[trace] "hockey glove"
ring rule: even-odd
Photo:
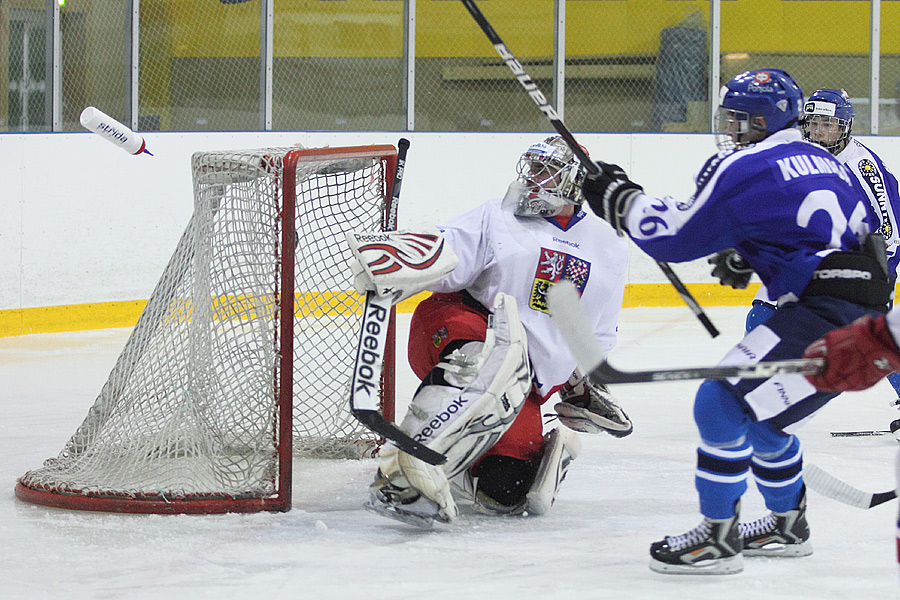
[[[617,165],[597,162],[600,172],[596,174],[591,174],[584,178],[582,185],[582,190],[586,200],[595,214],[610,223],[619,235],[624,235],[626,218],[632,202],[644,190],[641,186],[629,180],[623,169]]]
[[[710,275],[720,279],[720,285],[726,285],[736,289],[746,289],[754,272],[750,266],[735,250],[730,248],[719,252],[708,259],[708,263],[715,266]]]
[[[624,437],[632,433],[633,425],[626,413],[617,405],[607,387],[593,384],[577,370],[559,391],[559,396],[562,401],[556,404],[554,408],[561,423],[574,431],[591,434],[605,432],[616,437]]]
[[[846,326],[833,330],[809,346],[804,354],[804,358],[823,358],[827,361],[824,370],[818,374],[805,376],[818,390],[828,392],[857,391],[869,388],[891,372],[900,370],[900,350],[891,335],[883,315],[876,318],[867,315]]]

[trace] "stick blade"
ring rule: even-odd
[[[868,509],[887,500],[879,498],[880,502],[875,502],[875,494],[861,490],[852,486],[823,470],[814,464],[806,463],[803,468],[804,474],[804,480],[808,487],[820,494],[851,506],[863,509]]]

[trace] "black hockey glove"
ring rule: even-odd
[[[708,259],[708,263],[715,266],[711,273],[712,276],[720,279],[720,285],[727,285],[737,289],[746,289],[754,272],[748,263],[733,249],[729,249],[721,251]]]
[[[601,171],[597,174],[590,174],[583,180],[582,190],[587,202],[595,214],[610,223],[620,236],[625,233],[625,220],[632,202],[637,195],[643,192],[643,187],[629,180],[623,169],[617,165],[596,162]]]

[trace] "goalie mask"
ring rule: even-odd
[[[520,158],[517,165],[517,179],[510,184],[504,202],[515,203],[515,214],[521,216],[536,216],[547,217],[559,214],[567,204],[579,206],[584,202],[580,184],[584,176],[584,172],[578,160],[561,136],[556,135],[532,145]]]

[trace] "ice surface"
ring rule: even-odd
[[[898,589],[895,532],[896,502],[867,510],[854,509],[810,492],[808,515],[815,554],[801,559],[746,558],[743,574],[713,577],[659,575],[648,570],[648,548],[652,541],[689,530],[699,523],[693,473],[697,438],[690,411],[697,381],[619,386],[612,390],[635,423],[635,434],[623,439],[582,435],[583,453],[573,464],[553,509],[543,517],[488,518],[465,509],[458,522],[426,532],[371,514],[362,508],[374,469],[373,461],[295,461],[293,510],[283,514],[196,516],[119,515],[58,510],[18,502],[13,493],[16,478],[57,454],[86,415],[125,341],[127,329],[0,338],[0,470],[0,595],[5,598],[256,598],[523,599],[582,598],[649,599],[840,599],[896,598]],[[892,437],[832,438],[829,431],[883,429],[900,414],[887,403],[896,396],[885,381],[869,391],[839,396],[800,432],[807,459],[858,487],[873,491],[893,489],[897,443]],[[714,364],[740,336],[745,308],[712,308],[707,311],[724,334],[712,341],[686,308],[623,310],[619,343],[610,360],[622,369]],[[398,396],[407,399],[418,383],[405,363],[405,344],[399,344]],[[744,497],[744,518],[763,515],[762,499],[753,488]],[[404,340],[409,315],[400,315],[399,340]]]

